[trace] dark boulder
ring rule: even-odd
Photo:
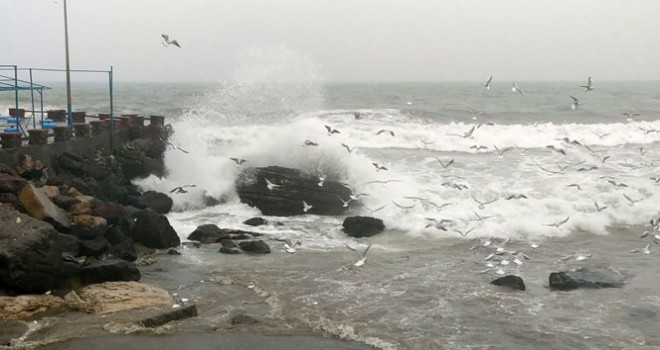
[[[110,281],[140,281],[141,275],[135,264],[124,260],[114,259],[99,261],[94,261],[82,268],[82,278],[84,283],[100,283]]]
[[[79,215],[74,217],[74,224],[71,229],[70,233],[76,236],[81,239],[94,239],[101,236],[105,235],[108,229],[107,221],[101,217],[97,217],[89,215]]]
[[[507,287],[522,291],[526,291],[526,287],[522,278],[518,276],[512,275],[508,275],[495,279],[490,283],[494,285]]]
[[[23,178],[37,184],[42,185],[46,183],[48,179],[48,173],[46,168],[44,164],[40,161],[32,156],[28,154],[23,154],[19,156],[18,164],[15,167],[17,174]]]
[[[355,216],[346,218],[343,223],[343,229],[346,234],[352,237],[358,238],[365,237],[369,237],[382,232],[385,227],[382,220],[376,218],[359,216]]]
[[[222,241],[222,245],[219,251],[220,253],[231,254],[240,254],[242,253],[238,246],[233,240],[229,239],[226,239]]]
[[[80,239],[73,235],[69,234],[63,234],[59,233],[57,236],[56,245],[56,249],[63,253],[68,253],[74,256],[78,256],[80,247]]]
[[[157,327],[170,322],[173,321],[185,319],[198,316],[198,311],[195,304],[194,304],[177,309],[168,311],[167,311],[158,315],[144,319],[139,322],[142,326],[149,328]]]
[[[75,205],[80,203],[80,200],[74,197],[66,195],[57,195],[53,200],[54,203],[59,207],[68,211]]]
[[[604,268],[581,268],[581,269],[570,271],[555,272],[550,274],[549,279],[549,284],[551,289],[560,290],[572,290],[580,288],[618,288],[623,286],[625,278],[620,274],[610,269]]]
[[[147,209],[134,214],[135,222],[130,232],[130,234],[133,240],[140,243],[149,248],[161,249],[174,247],[180,245],[180,239],[178,235],[171,225],[166,217],[151,210]]]
[[[0,171],[0,192],[11,193],[17,195],[20,191],[28,182],[27,180],[19,176],[5,173]]]
[[[229,237],[227,230],[223,230],[214,224],[205,224],[197,227],[186,239],[191,240],[198,241],[204,244],[208,244],[217,243]]]
[[[243,222],[243,224],[245,224],[251,226],[259,226],[264,225],[268,222],[266,220],[260,217],[253,217]]]
[[[58,235],[56,230],[49,224],[13,210],[5,208],[0,206],[0,284],[23,293],[42,293],[56,287],[59,283],[58,274],[61,253],[57,248]]]
[[[106,203],[100,203],[95,205],[92,210],[92,215],[104,218],[108,224],[113,225],[117,223],[124,213],[124,207],[117,203],[113,202],[108,202]]]
[[[108,242],[104,236],[98,236],[93,239],[86,239],[80,241],[80,255],[86,256],[90,256],[94,257],[99,256],[107,251],[110,247]]]
[[[239,174],[236,183],[237,192],[242,202],[260,209],[264,215],[287,216],[307,214],[330,215],[341,215],[346,209],[340,199],[348,200],[352,191],[337,181],[326,180],[322,187],[318,185],[319,181],[317,173],[306,173],[300,170],[275,166],[270,166],[263,168],[247,168]],[[268,189],[266,179],[279,187]],[[306,213],[303,208],[303,201],[312,206]]]
[[[167,195],[163,193],[152,191],[147,191],[140,196],[137,201],[139,206],[143,208],[151,208],[156,212],[160,214],[164,214],[169,213],[173,205],[173,200]]]
[[[145,178],[152,174],[162,176],[165,172],[164,165],[162,161],[162,156],[166,148],[166,144],[161,141],[157,138],[151,138],[149,139],[139,139],[120,145],[116,151],[116,158],[121,165],[121,169],[125,177],[129,179],[140,178]]]
[[[168,255],[182,255],[179,251],[173,248],[170,248],[167,252]]]
[[[244,251],[257,254],[266,254],[271,252],[270,248],[264,241],[260,240],[255,240],[253,241],[244,241],[238,243],[239,247]]]
[[[0,203],[7,204],[16,209],[22,208],[22,204],[21,204],[19,199],[15,194],[11,193],[0,193]]]
[[[199,241],[204,244],[208,244],[217,243],[227,239],[236,240],[241,240],[252,239],[256,237],[262,236],[262,234],[254,232],[246,231],[235,229],[222,229],[213,224],[199,225],[188,237],[187,240],[192,240]]]

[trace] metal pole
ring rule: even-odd
[[[109,84],[110,106],[110,146],[111,152],[114,152],[114,117],[113,94],[113,68],[111,65],[109,73]]]
[[[35,106],[34,103],[34,90],[32,73],[32,69],[30,67],[29,71],[30,81],[31,103],[31,107],[32,105],[31,111],[32,109],[33,128],[36,128]]]
[[[18,85],[18,68],[15,64],[14,68],[14,72],[15,76],[14,75],[15,83],[15,111],[16,125],[17,131],[20,131],[20,126],[19,113],[18,108],[19,110],[19,106]]]
[[[67,1],[65,0],[63,1],[64,11],[65,39],[65,45],[66,67],[66,79],[67,101],[67,119],[69,127],[72,127],[73,123],[72,114],[71,89],[70,72],[69,50],[68,35],[68,30],[67,7]]]

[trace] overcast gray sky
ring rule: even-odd
[[[583,80],[590,74],[597,80],[660,80],[660,0],[212,0],[68,0],[71,62],[73,68],[115,68],[117,81],[221,81],[234,79],[245,60],[278,60],[282,63],[318,69],[325,81],[484,81],[491,73],[501,80]],[[64,67],[64,44],[62,0],[0,0],[0,64],[40,67]],[[183,49],[161,46],[161,33],[167,33],[180,42]]]

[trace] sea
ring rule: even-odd
[[[190,153],[171,148],[165,153],[166,176],[135,180],[140,189],[167,192],[177,186],[195,184],[186,194],[173,194],[174,210],[167,217],[183,241],[200,224],[260,232],[270,237],[302,241],[295,254],[287,254],[279,242],[267,240],[273,253],[259,256],[220,254],[216,245],[195,248],[185,243],[180,257],[166,257],[165,275],[152,272],[145,278],[160,281],[204,305],[222,304],[226,295],[214,291],[222,285],[242,286],[246,301],[234,298],[230,309],[248,313],[255,307],[248,299],[252,292],[262,297],[268,311],[260,317],[283,328],[300,328],[385,349],[660,349],[660,246],[642,232],[653,230],[649,222],[660,217],[660,82],[593,81],[594,90],[585,92],[586,78],[559,82],[516,82],[526,95],[511,90],[513,82],[494,78],[488,90],[480,82],[358,83],[328,82],[311,73],[260,75],[259,69],[248,69],[242,80],[207,83],[115,83],[114,112],[118,114],[164,115],[175,131],[169,141]],[[242,168],[272,165],[296,168],[349,185],[360,197],[343,216],[269,217],[239,201],[234,184]],[[549,289],[549,273],[582,268],[605,269],[625,281],[621,288],[556,291]],[[108,83],[82,82],[73,85],[73,108],[93,114],[109,112]],[[344,218],[361,214],[383,219],[386,231],[368,238],[353,239],[341,231]],[[65,107],[63,83],[54,83],[44,94],[46,109]],[[524,278],[525,292],[491,285],[492,279],[511,274]],[[364,266],[354,266],[358,256],[345,245],[361,250],[371,245]],[[269,223],[257,228],[244,225],[242,221],[257,216],[264,217]],[[486,259],[499,248],[526,254],[517,259],[506,253]],[[12,95],[0,98],[1,115],[13,104]],[[203,307],[199,322],[216,323],[220,314],[205,316]],[[208,197],[216,198],[221,204],[207,207]],[[631,253],[650,244],[650,253]],[[244,158],[247,162],[238,167],[231,158]],[[319,144],[315,147],[303,146],[305,139]],[[340,132],[329,135],[326,125]],[[580,101],[574,110],[571,95]],[[375,162],[388,170],[376,170]]]

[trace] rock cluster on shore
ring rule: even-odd
[[[76,288],[84,285],[109,281],[136,281],[140,279],[140,272],[134,263],[143,247],[159,249],[178,246],[181,241],[164,214],[172,208],[172,199],[165,194],[153,192],[142,193],[130,182],[133,178],[163,173],[162,155],[166,145],[156,136],[151,138],[137,139],[121,145],[114,154],[99,148],[93,157],[66,152],[47,160],[34,159],[30,154],[21,155],[15,164],[0,164],[0,289],[9,294],[43,293],[50,290]]]

